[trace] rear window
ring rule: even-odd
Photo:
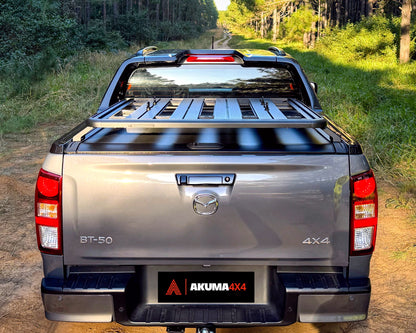
[[[169,98],[178,97],[188,98],[209,97],[286,97],[301,99],[301,93],[295,79],[287,68],[265,67],[246,67],[239,65],[205,65],[185,65],[178,67],[141,67],[135,70],[130,77],[128,83],[126,97],[130,98],[155,97],[165,97]]]

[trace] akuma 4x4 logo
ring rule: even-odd
[[[159,302],[254,302],[254,272],[159,272],[158,277],[158,296]]]
[[[165,295],[169,296],[173,294],[178,295],[178,296],[182,295],[178,286],[175,280],[172,280],[172,281]]]

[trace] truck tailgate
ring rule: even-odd
[[[63,240],[66,264],[112,264],[176,263],[173,259],[215,263],[228,260],[249,260],[286,265],[313,265],[346,266],[348,262],[349,236],[349,184],[348,155],[334,154],[311,155],[297,154],[288,155],[258,154],[222,155],[174,154],[117,154],[111,155],[89,154],[69,154],[64,157],[63,200]],[[195,211],[195,197],[201,193],[211,195],[218,203],[217,211],[211,215],[203,215]],[[209,176],[210,182],[199,181],[177,182],[180,175],[187,176]],[[231,185],[215,183],[216,178],[232,174]],[[206,200],[200,208],[208,204]]]

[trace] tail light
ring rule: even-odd
[[[189,55],[189,56],[186,60],[186,62],[203,62],[207,63],[218,62],[235,62],[235,58],[232,56],[225,55],[201,54],[197,54],[195,55]]]
[[[351,214],[351,232],[350,255],[360,255],[369,254],[373,252],[375,244],[377,224],[378,204],[377,188],[375,178],[373,173],[370,169],[370,171],[351,177],[351,194],[352,192],[351,205],[352,209]]]
[[[44,253],[51,254],[62,254],[62,223],[61,215],[62,177],[58,175],[51,173],[41,169],[38,176],[35,193],[35,217],[37,238],[39,250]]]

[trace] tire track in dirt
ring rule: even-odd
[[[231,39],[231,34],[225,31],[223,31],[223,38],[222,38],[219,40],[214,42],[214,49],[230,49],[228,43]]]

